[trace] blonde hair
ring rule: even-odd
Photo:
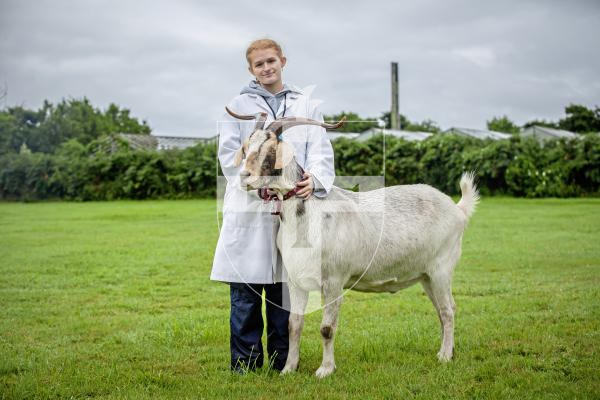
[[[262,50],[270,48],[274,49],[281,60],[283,57],[283,52],[279,44],[273,40],[265,38],[263,39],[259,39],[252,42],[248,47],[246,51],[246,59],[250,65],[250,55],[252,51],[257,50]]]

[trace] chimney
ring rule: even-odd
[[[400,130],[399,105],[398,77],[398,62],[392,62],[391,65],[392,69],[391,70],[392,99],[391,106],[391,112],[390,117],[391,125],[391,129]]]

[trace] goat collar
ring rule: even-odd
[[[265,203],[272,201],[273,203],[271,215],[281,215],[282,202],[276,194],[272,195],[268,195],[268,188],[263,188],[257,189],[259,197],[264,200]],[[297,186],[291,190],[286,193],[283,197],[283,201],[287,200],[295,196],[301,187]],[[296,164],[298,171],[298,180],[302,179],[304,175],[304,169],[298,164]]]
[[[272,200],[273,204],[273,210],[270,215],[281,215],[282,202],[276,194],[270,195],[268,193],[268,188],[259,188],[258,191],[258,196],[266,203]],[[287,200],[295,196],[301,188],[297,186],[295,188],[287,192],[283,197],[283,201]]]

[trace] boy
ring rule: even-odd
[[[238,182],[240,168],[234,166],[234,156],[241,146],[242,141],[250,135],[254,128],[254,121],[246,124],[226,115],[226,121],[219,125],[219,159],[224,175],[228,180],[223,207],[223,222],[210,279],[229,283],[231,300],[230,327],[231,370],[240,372],[262,366],[264,359],[262,344],[263,321],[261,311],[263,289],[266,297],[267,349],[270,363],[275,370],[282,370],[286,362],[288,350],[288,325],[289,311],[285,309],[287,292],[284,273],[274,240],[278,227],[278,217],[272,217],[270,206],[259,199],[256,191],[247,192],[240,189]],[[249,72],[255,77],[227,107],[236,113],[249,115],[265,111],[268,115],[266,126],[274,119],[291,116],[305,117],[322,121],[321,113],[297,87],[282,84],[282,71],[287,61],[279,45],[271,39],[261,39],[251,43],[246,52]],[[296,184],[301,188],[296,195],[308,201],[313,201],[312,196],[323,197],[331,190],[334,177],[333,150],[323,128],[317,127],[297,127],[284,132],[283,138],[294,144],[297,162],[305,169],[304,179]]]

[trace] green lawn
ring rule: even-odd
[[[236,377],[229,372],[228,287],[208,280],[217,233],[215,200],[78,203],[0,203],[0,398],[192,398],[237,397],[275,399],[286,397],[339,399],[346,398],[600,398],[600,199],[536,200],[485,198],[475,214],[465,236],[462,259],[455,273],[454,291],[457,304],[455,361],[444,365],[436,362],[440,331],[433,307],[419,286],[392,295],[351,293],[345,297],[336,343],[337,373],[321,381],[313,377],[321,358],[318,312],[308,315],[304,332],[300,370],[294,375],[281,377],[267,370]]]

